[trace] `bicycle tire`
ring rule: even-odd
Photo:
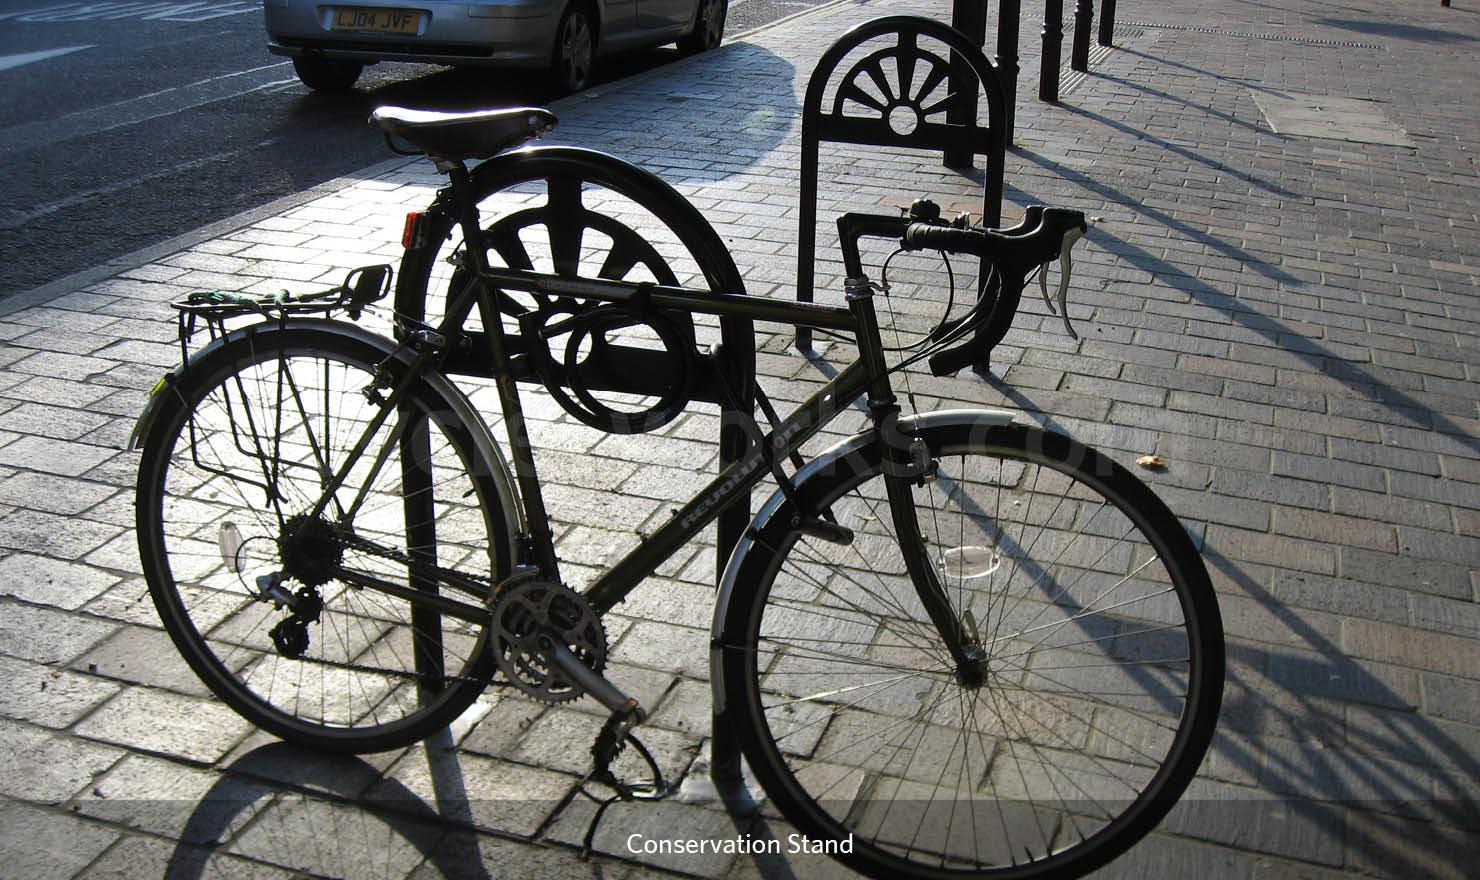
[[[803,476],[800,503],[830,512],[855,535],[845,547],[800,534],[790,501],[771,506],[737,553],[731,595],[716,622],[722,689],[716,698],[771,801],[798,831],[856,870],[875,877],[1065,877],[1086,874],[1123,852],[1158,824],[1197,772],[1215,727],[1223,683],[1223,639],[1216,599],[1199,553],[1185,530],[1151,490],[1115,462],[1072,439],[1031,426],[925,422],[918,431],[939,471],[913,489],[922,534],[963,627],[980,639],[986,682],[974,687],[961,683],[906,575],[880,473],[878,444],[863,438]]]
[[[258,727],[298,744],[340,752],[378,752],[419,741],[450,723],[478,697],[493,672],[486,622],[471,623],[345,580],[345,568],[418,589],[452,593],[437,580],[457,573],[464,588],[488,584],[484,596],[458,597],[485,606],[495,580],[509,572],[510,521],[495,475],[500,473],[467,418],[468,407],[447,384],[417,379],[373,440],[397,445],[377,468],[375,442],[363,453],[325,516],[311,516],[325,474],[337,470],[386,398],[374,392],[377,366],[393,378],[405,365],[390,355],[394,345],[323,320],[256,325],[205,348],[156,395],[144,440],[137,490],[137,531],[144,574],[163,625],[190,666],[215,695]],[[273,602],[259,577],[288,572]]]

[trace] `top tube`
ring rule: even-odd
[[[595,279],[573,279],[518,270],[489,267],[482,274],[483,279],[495,287],[562,296],[628,303],[642,296],[655,308],[764,321],[857,333],[860,326],[849,309],[805,303],[785,302],[738,294],[646,283]]]

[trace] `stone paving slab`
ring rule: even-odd
[[[1198,781],[1161,829],[1098,876],[1204,876],[1209,878],[1468,877],[1480,850],[1480,392],[1480,167],[1474,85],[1480,81],[1480,15],[1430,4],[1176,1],[1122,5],[1115,49],[1096,52],[1090,76],[1065,78],[1061,104],[1035,102],[1038,22],[1024,12],[1016,143],[1007,158],[1007,220],[1035,200],[1075,207],[1099,218],[1077,263],[1074,342],[1033,296],[994,358],[993,377],[919,381],[920,404],[1010,406],[1128,461],[1154,451],[1170,468],[1147,477],[1203,544],[1231,641],[1222,725]],[[204,695],[160,632],[133,555],[133,456],[122,447],[149,388],[174,357],[168,300],[196,287],[271,291],[336,283],[350,266],[398,257],[402,212],[425,203],[439,180],[429,167],[397,160],[0,307],[0,670],[9,687],[0,699],[0,876],[204,875],[733,877],[848,876],[826,858],[692,858],[629,851],[630,836],[712,838],[788,831],[771,816],[731,818],[703,793],[708,741],[707,631],[715,548],[686,550],[609,619],[619,678],[653,710],[649,744],[688,796],[613,809],[600,827],[593,862],[577,853],[595,807],[573,792],[597,714],[590,700],[552,709],[492,691],[446,734],[427,745],[363,759],[323,759],[274,743]],[[800,97],[817,56],[849,25],[893,11],[949,17],[948,3],[840,1],[697,58],[558,102],[561,125],[551,140],[608,150],[655,171],[705,212],[735,255],[751,295],[789,297],[794,273]],[[713,470],[715,413],[699,409],[650,438],[602,437],[535,396],[535,431],[565,558],[579,583],[635,541],[635,533]],[[835,298],[841,267],[827,251],[833,212],[902,204],[922,192],[949,206],[978,203],[981,179],[906,151],[824,148],[818,291]],[[1271,131],[1258,102],[1283,93],[1372,102],[1413,144],[1373,144]],[[786,328],[760,328],[761,381],[779,401],[797,401],[821,380],[816,364],[793,353]]]

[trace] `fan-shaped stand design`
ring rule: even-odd
[[[1006,145],[1006,109],[999,69],[969,37],[947,24],[920,16],[902,15],[878,18],[851,29],[822,56],[809,81],[803,106],[797,286],[797,301],[813,302],[819,161],[817,152],[822,141],[937,151],[949,157],[985,156],[986,162],[982,216],[988,225],[999,224]],[[852,52],[872,40],[883,45],[855,63],[835,81],[835,70]],[[811,330],[799,327],[796,337],[798,349],[811,349]],[[977,121],[977,94],[986,96],[988,119],[984,126]]]

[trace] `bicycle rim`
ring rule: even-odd
[[[313,514],[328,475],[339,471],[384,402],[373,390],[376,364],[386,358],[376,347],[329,333],[298,329],[255,333],[198,358],[179,380],[145,447],[138,494],[139,538],[145,573],[163,622],[190,665],[214,693],[254,723],[284,738],[319,748],[373,752],[414,742],[447,724],[478,696],[488,676],[484,623],[453,618],[368,586],[364,576],[480,606],[502,568],[504,517],[473,436],[452,405],[423,383],[414,386],[380,429],[322,515]]]
[[[873,876],[1076,876],[1106,863],[1153,828],[1195,774],[1214,728],[1222,685],[1222,627],[1207,574],[1186,532],[1147,488],[1118,466],[1072,440],[1033,428],[956,426],[924,433],[938,471],[913,490],[920,530],[957,616],[976,641],[984,682],[960,675],[915,595],[900,552],[875,453],[847,463],[851,470],[810,481],[806,496],[825,503],[854,537],[845,547],[793,532],[785,510],[753,539],[757,561],[736,587],[742,612],[725,616],[726,688],[744,698],[743,745],[752,768],[783,815],[811,838],[851,842],[838,858]]]

